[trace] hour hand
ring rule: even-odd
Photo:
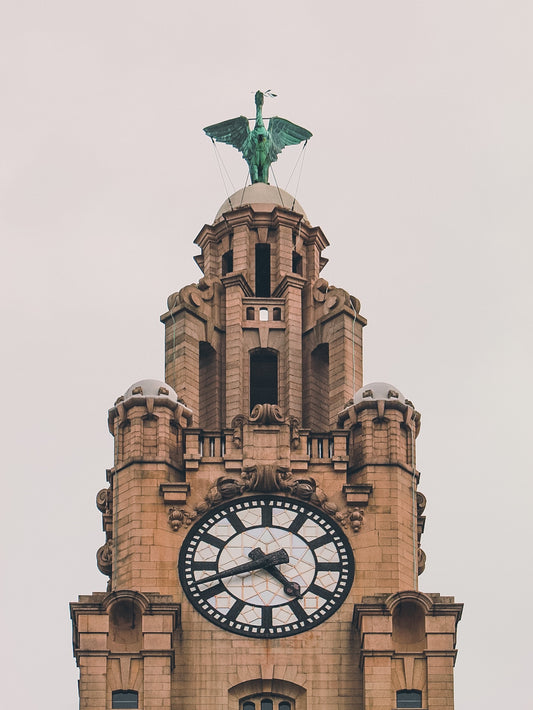
[[[274,552],[267,554],[262,553],[260,557],[253,559],[249,562],[227,569],[221,571],[208,577],[198,580],[198,584],[203,584],[220,579],[250,571],[267,568],[271,565],[281,564],[289,561],[289,557],[287,553],[283,548]]]
[[[284,585],[284,591],[288,596],[297,597],[301,596],[301,589],[298,583],[289,581],[278,568],[271,563],[263,568]],[[263,551],[258,548],[254,548],[248,555],[252,560],[261,560],[268,556]]]

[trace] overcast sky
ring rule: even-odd
[[[267,100],[264,114],[282,116],[312,131],[299,184],[286,184],[300,151],[288,148],[273,167],[280,186],[296,193],[312,224],[321,226],[330,242],[325,278],[360,298],[365,318],[365,381],[386,380],[400,389],[423,415],[418,454],[422,490],[428,498],[426,531],[421,544],[429,557],[420,590],[454,596],[466,605],[458,636],[455,707],[459,710],[525,708],[531,695],[531,444],[530,370],[533,361],[531,263],[533,163],[533,4],[528,0],[418,0],[215,2],[108,0],[2,0],[0,12],[0,198],[3,405],[2,540],[2,668],[7,672],[0,695],[4,707],[76,710],[78,673],[72,655],[68,604],[80,594],[105,590],[106,578],[96,570],[95,551],[105,541],[94,499],[113,463],[112,439],[107,430],[107,409],[136,379],[163,378],[163,328],[159,322],[168,294],[199,278],[192,241],[227,197],[212,147],[201,127],[242,114],[254,115],[253,91],[271,88],[279,97]],[[236,189],[244,184],[247,166],[231,148],[219,148]]]

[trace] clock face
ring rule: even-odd
[[[348,594],[353,580],[354,562],[349,542],[338,524],[317,508],[302,502],[276,496],[256,496],[225,503],[212,510],[190,529],[182,546],[178,564],[181,583],[189,600],[198,611],[211,621],[229,631],[247,636],[267,638],[288,636],[310,629],[325,620],[338,609]]]

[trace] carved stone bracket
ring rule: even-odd
[[[108,535],[112,533],[112,506],[113,498],[112,489],[110,488],[100,490],[96,497],[96,505],[98,509],[102,514],[103,528]]]
[[[106,541],[106,543],[97,550],[96,556],[98,569],[103,575],[111,576],[112,571],[113,551],[113,544],[111,538]]]

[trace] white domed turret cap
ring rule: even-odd
[[[383,382],[374,382],[363,386],[354,394],[354,404],[357,404],[363,401],[373,401],[384,400],[395,401],[412,406],[412,405],[398,389],[389,383]]]
[[[133,397],[166,397],[174,403],[178,403],[178,397],[175,391],[166,383],[162,381],[154,379],[145,379],[132,384],[126,391],[122,399],[126,401]]]
[[[272,212],[274,208],[279,206],[302,215],[305,221],[309,221],[301,205],[292,195],[276,186],[258,182],[237,191],[226,200],[218,211],[215,217],[215,223],[221,219],[223,214],[238,209],[247,205],[251,205],[257,211]]]

